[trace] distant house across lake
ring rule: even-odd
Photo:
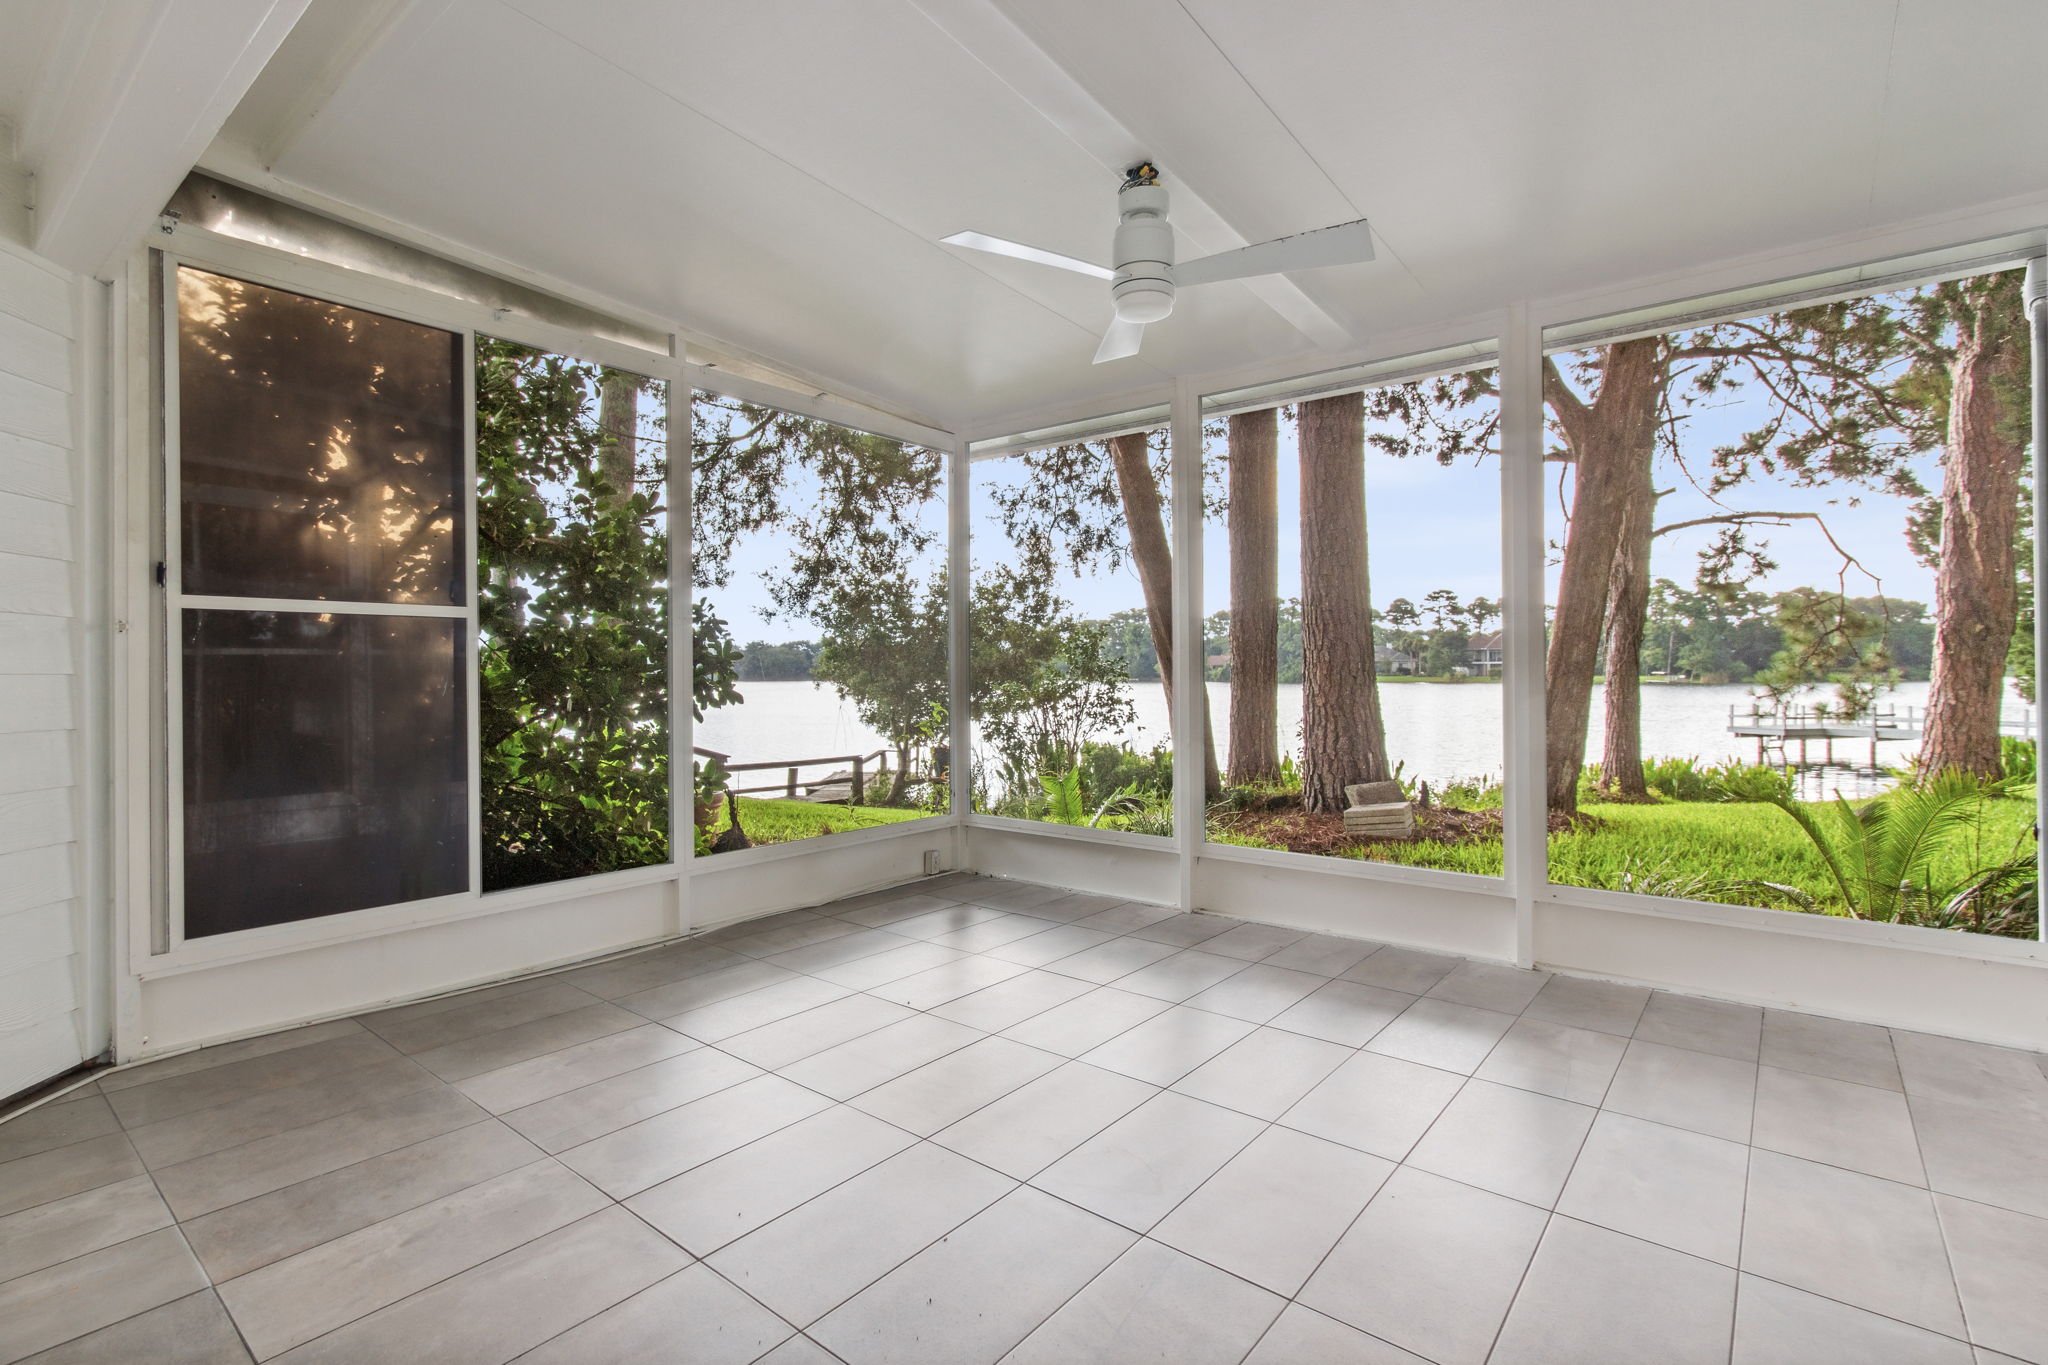
[[[1467,669],[1470,676],[1484,677],[1497,676],[1502,672],[1504,633],[1496,631],[1470,637],[1467,646]]]

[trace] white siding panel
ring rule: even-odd
[[[52,845],[69,844],[75,835],[71,805],[71,794],[67,788],[0,795],[0,853],[10,853]]]
[[[70,954],[62,958],[28,965],[0,975],[0,1037],[30,1029],[48,1018],[69,1015],[77,1003],[73,974],[75,965]]]
[[[72,438],[70,397],[65,391],[0,371],[0,429],[17,435],[69,448]]]
[[[0,309],[0,370],[61,391],[70,391],[69,338]]]
[[[70,503],[74,497],[70,453],[60,446],[31,440],[0,429],[0,491],[25,495],[55,503]]]
[[[0,245],[0,310],[68,338],[76,334],[69,280],[62,271]]]
[[[42,846],[0,855],[0,914],[65,902],[76,893],[76,876],[68,843]]]
[[[18,554],[0,553],[0,611],[30,615],[68,617],[73,615],[72,566],[65,562]]]
[[[0,553],[70,561],[73,557],[73,538],[69,508],[59,503],[0,490]]]
[[[71,736],[61,731],[0,734],[0,794],[68,789],[75,783],[71,750]],[[1,955],[0,964],[7,960]]]
[[[74,906],[68,899],[0,916],[0,961],[11,970],[30,963],[44,963],[66,959],[73,955]]]
[[[87,1040],[78,982],[82,981],[81,850],[76,842],[80,799],[75,726],[79,717],[78,558],[74,527],[81,460],[76,449],[75,338],[78,332],[73,286],[68,275],[11,247],[0,245],[0,1097],[27,1088],[69,1069],[100,1048],[99,1040]]]
[[[6,1068],[0,1077],[27,1077],[15,1089],[25,1089],[72,1069],[85,1059],[76,1021],[76,1011],[66,1011],[23,1029],[0,1035],[0,1065]],[[0,1079],[0,1085],[8,1084],[7,1079]]]
[[[43,730],[68,731],[74,724],[75,711],[72,680],[60,675],[35,675],[13,676],[0,669],[0,734],[22,733]]]
[[[0,611],[0,675],[70,675],[73,671],[72,659],[71,622],[63,617],[16,615]]]

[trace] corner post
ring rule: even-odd
[[[1195,863],[1205,830],[1204,760],[1206,689],[1205,646],[1202,617],[1203,447],[1199,393],[1191,380],[1176,380],[1170,411],[1170,443],[1173,562],[1172,597],[1174,782],[1173,786],[1174,844],[1178,859],[1177,909],[1196,910]]]
[[[1502,526],[1502,572],[1504,619],[1504,869],[1516,913],[1516,965],[1535,965],[1535,898],[1547,881],[1547,817],[1544,772],[1546,762],[1543,495],[1542,473],[1544,421],[1541,387],[1542,335],[1525,303],[1509,307],[1500,343]]]
[[[2036,256],[2027,261],[2022,297],[2029,324],[2032,429],[2031,436],[2031,484],[2033,540],[2035,703],[2033,708],[2036,749],[2036,822],[2048,798],[2048,770],[2041,766],[2038,755],[2048,751],[2048,714],[2041,688],[2048,632],[2044,632],[2042,598],[2044,575],[2048,575],[2048,542],[2044,542],[2041,514],[2042,464],[2048,453],[2048,257]],[[2048,943],[2048,882],[2037,876],[2037,938]]]

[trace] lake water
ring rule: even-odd
[[[1388,683],[1379,688],[1391,760],[1404,763],[1406,775],[1440,782],[1478,776],[1498,778],[1502,770],[1502,689],[1497,683]],[[753,682],[740,685],[746,704],[711,712],[697,730],[698,746],[730,753],[737,763],[871,752],[886,746],[830,688],[807,682]],[[1747,706],[1751,693],[1746,685],[1644,684],[1642,691],[1644,749],[1647,756],[1697,757],[1704,762],[1756,759],[1755,741],[1728,733],[1729,706]],[[1884,779],[1867,768],[1867,741],[1837,741],[1838,767],[1808,771],[1803,784],[1814,797],[1838,786],[1849,795],[1875,790]],[[1137,726],[1116,738],[1147,748],[1168,739],[1168,712],[1162,690],[1156,683],[1133,684]],[[1289,684],[1279,689],[1278,712],[1283,745],[1298,754],[1302,688]],[[1218,754],[1227,754],[1229,684],[1208,684]],[[1882,698],[1882,705],[1925,706],[1929,684],[1909,681]],[[1880,765],[1901,765],[1918,748],[1914,743],[1888,742],[1879,746]],[[1596,687],[1588,747],[1597,760],[1603,707]],[[2026,711],[2007,689],[2007,717],[2016,719]],[[1819,766],[1824,751],[1815,742],[1808,755]]]

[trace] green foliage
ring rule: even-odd
[[[1137,681],[1159,681],[1159,674],[1156,647],[1152,637],[1148,612],[1141,608],[1134,608],[1112,614],[1103,624],[1109,631],[1111,649],[1123,664],[1127,677]]]
[[[750,842],[756,846],[795,841],[843,831],[866,828],[925,818],[928,811],[871,806],[856,807],[746,796],[735,798],[741,805],[741,824]],[[730,826],[730,815],[723,810],[711,826],[700,832],[700,847],[708,851],[709,843]]]
[[[814,604],[811,617],[824,629],[813,672],[817,680],[830,683],[841,697],[851,701],[862,723],[887,738],[899,753],[896,771],[883,799],[894,805],[902,799],[914,757],[946,741],[949,711],[949,601],[945,574],[939,573],[921,585],[902,574],[852,576]],[[928,760],[920,764],[929,776],[934,766]]]
[[[794,681],[811,679],[820,647],[807,639],[782,643],[755,641],[746,644],[740,656],[738,675],[739,681]]]
[[[2003,734],[1999,740],[2001,769],[2009,780],[2016,784],[2016,789],[2030,785],[2035,781],[2037,769],[2037,746],[2034,740]]]
[[[1697,756],[1682,758],[1646,758],[1642,764],[1645,782],[1650,790],[1669,799],[1679,801],[1698,801],[1718,799],[1712,773],[1701,766]]]
[[[1038,781],[1047,796],[1047,811],[1045,817],[1049,822],[1073,825],[1087,824],[1085,802],[1082,795],[1080,771],[1078,767],[1058,774],[1039,774]]]
[[[1900,786],[1858,807],[1837,796],[1833,802],[1810,805],[1794,800],[1789,779],[1772,769],[1757,768],[1724,780],[1723,789],[1730,800],[1761,803],[1783,811],[1808,839],[1826,871],[1833,896],[1818,896],[1802,886],[1756,882],[1753,889],[1775,894],[1802,910],[1817,911],[1838,907],[1855,918],[1996,933],[2031,932],[2032,906],[2019,894],[2032,879],[2034,862],[2018,842],[1996,860],[1975,864],[1963,875],[1944,875],[1937,864],[1956,847],[1981,843],[1987,804],[2020,788],[2013,779],[1987,780],[1960,770],[1946,770]]]
[[[1887,646],[1883,618],[1858,609],[1853,599],[1801,587],[1776,598],[1783,645],[1753,681],[1775,710],[1783,708],[1795,694],[1822,682],[1835,683],[1835,701],[1818,705],[1815,710],[1848,723],[1868,716],[1878,695],[1896,684],[1899,675]]]
[[[659,499],[666,473],[661,418],[637,412],[640,391],[652,381],[480,336],[476,377],[477,507],[484,886],[494,888],[545,882],[662,862],[668,858],[668,605],[666,512]],[[714,630],[698,679],[713,693],[720,687],[721,655]]]
[[[1083,791],[1096,799],[1107,793],[1128,789],[1149,799],[1170,800],[1173,786],[1173,760],[1171,747],[1163,743],[1145,752],[1136,751],[1128,745],[1084,740],[1080,765]]]
[[[969,636],[973,642],[971,700],[982,737],[993,756],[993,770],[985,780],[999,795],[1035,792],[1039,775],[1064,773],[1079,766],[1087,736],[1126,729],[1135,719],[1123,669],[1102,623],[1078,621],[1044,579],[1003,564],[975,578]]]
[[[733,550],[761,531],[773,530],[787,540],[787,558],[768,580],[769,593],[781,611],[800,618],[851,580],[901,572],[913,557],[936,543],[941,535],[925,523],[924,511],[942,492],[945,459],[937,452],[768,407],[700,391],[693,402],[692,469],[694,571],[699,589],[723,586],[730,580]]]

